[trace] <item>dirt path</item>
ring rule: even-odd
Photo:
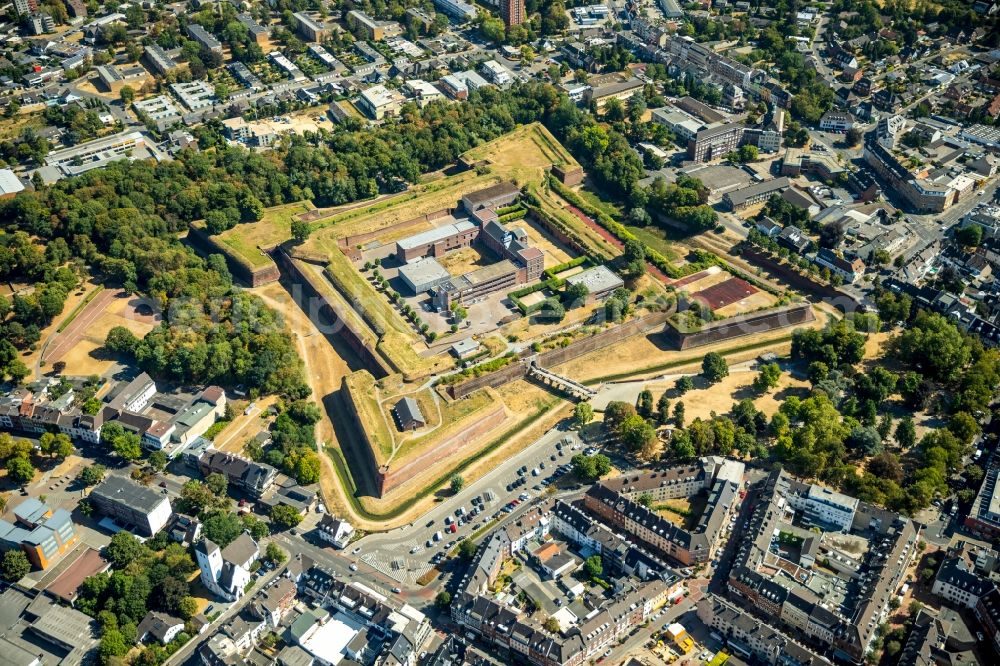
[[[278,400],[275,395],[269,395],[255,401],[255,407],[251,414],[247,415],[241,412],[233,420],[216,438],[213,442],[213,448],[243,455],[243,447],[247,440],[254,436],[266,425],[259,416]]]
[[[291,331],[305,366],[306,379],[313,391],[313,398],[322,404],[325,397],[340,391],[343,378],[351,371],[347,363],[338,355],[315,325],[292,299],[280,283],[274,283],[253,290],[265,303],[282,314]],[[355,515],[341,485],[329,456],[320,453],[319,458],[324,466],[320,478],[321,493],[329,511],[347,518],[356,526],[364,529],[381,528],[379,524],[371,524]],[[337,446],[338,442],[328,409],[320,409],[321,418],[316,427],[316,442]]]

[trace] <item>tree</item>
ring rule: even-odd
[[[0,570],[4,579],[12,583],[16,583],[31,571],[31,565],[24,552],[16,549],[11,549],[4,553]]]
[[[32,480],[36,471],[27,455],[19,454],[8,459],[6,463],[6,469],[10,480],[19,485],[24,485]]]
[[[456,474],[451,477],[450,482],[450,487],[453,494],[458,494],[463,488],[465,484],[464,478],[460,474]]]
[[[674,421],[677,428],[683,428],[685,419],[685,407],[683,402],[679,402],[675,404],[673,414]]]
[[[74,450],[72,442],[67,434],[63,433],[54,434],[52,433],[43,433],[39,440],[39,447],[42,453],[58,458],[63,459],[72,454]]]
[[[210,473],[205,479],[205,484],[211,492],[217,496],[226,496],[228,487],[228,481],[225,475],[217,473]]]
[[[466,561],[470,561],[474,556],[476,552],[476,547],[474,543],[471,539],[467,539],[460,542],[458,549],[458,553],[461,558]]]
[[[203,525],[203,529],[205,537],[216,543],[220,548],[224,548],[236,539],[243,532],[244,528],[242,520],[235,514],[231,512],[216,512],[204,520]]]
[[[436,595],[435,600],[435,604],[439,609],[444,609],[450,606],[452,599],[451,594],[446,590],[442,590]]]
[[[581,428],[591,422],[593,419],[594,414],[592,406],[587,402],[581,402],[576,404],[574,408],[573,419],[574,423],[577,427]]]
[[[565,290],[565,296],[564,301],[567,306],[572,307],[579,307],[584,305],[589,294],[589,290],[585,283],[579,282],[569,285]]]
[[[112,563],[119,569],[125,568],[128,565],[139,558],[145,550],[145,546],[133,535],[129,532],[125,531],[120,531],[113,536],[107,548],[107,553]]]
[[[293,239],[297,242],[301,243],[308,239],[311,232],[311,228],[308,222],[297,220],[291,222],[291,231]]]
[[[584,567],[585,572],[590,579],[596,579],[601,578],[603,571],[603,563],[600,555],[592,555],[585,560]]]
[[[671,404],[666,392],[664,392],[660,397],[657,403],[657,417],[660,425],[664,425],[670,420],[670,408]]]
[[[186,512],[197,515],[202,513],[208,509],[217,506],[224,506],[228,503],[226,498],[219,498],[213,494],[211,490],[201,481],[193,479],[184,483],[181,489],[180,495]]]
[[[980,431],[979,425],[973,416],[966,412],[958,412],[952,416],[947,427],[956,437],[965,446],[969,445]]]
[[[279,529],[287,529],[297,526],[302,520],[302,516],[297,510],[290,506],[286,505],[278,505],[271,509],[271,516],[272,524]]]
[[[777,386],[781,373],[780,366],[776,363],[770,363],[762,366],[759,373],[753,382],[753,390],[760,395]]]
[[[267,523],[257,517],[251,513],[246,513],[241,518],[243,529],[249,533],[252,538],[259,541],[268,535],[270,531]]]
[[[126,655],[129,649],[120,630],[112,630],[105,633],[102,637],[100,642],[99,651],[102,663],[108,663],[114,657],[120,657]]]
[[[122,458],[127,461],[131,461],[138,460],[142,455],[140,439],[136,433],[127,432],[114,438],[112,445],[113,450]]]
[[[604,410],[604,425],[612,433],[618,434],[620,426],[628,417],[636,415],[636,411],[633,405],[622,401],[609,401]]]
[[[648,492],[644,492],[636,498],[637,503],[648,508],[652,505],[654,497]]]
[[[561,632],[561,627],[559,622],[555,617],[550,617],[545,620],[543,625],[544,629],[549,632],[554,634]]]
[[[555,298],[548,298],[543,301],[542,305],[538,311],[537,317],[541,320],[552,322],[561,322],[565,317],[566,312],[565,308],[559,300]]]
[[[647,389],[644,389],[639,393],[636,408],[637,413],[646,418],[652,417],[653,405],[652,392]]]
[[[161,450],[157,450],[150,453],[147,459],[147,461],[154,470],[161,473],[166,467],[168,463],[167,455]]]
[[[133,355],[140,341],[129,329],[123,326],[116,326],[109,330],[106,336],[104,345],[107,350],[116,354],[120,354]]]
[[[973,223],[966,226],[956,228],[954,232],[955,240],[962,245],[968,247],[978,247],[982,241],[983,233],[983,229],[979,224]]]
[[[656,436],[654,428],[643,418],[637,414],[633,414],[624,420],[618,430],[618,434],[622,441],[628,448],[631,452],[637,452],[647,446],[650,442],[654,441]]]
[[[273,541],[268,544],[265,553],[265,559],[275,565],[279,565],[284,562],[287,558],[286,552]]]
[[[703,357],[702,370],[702,375],[712,383],[716,383],[729,374],[728,369],[728,365],[723,357],[716,352],[710,352]]]
[[[177,610],[178,614],[182,619],[189,620],[197,614],[198,610],[198,604],[196,599],[190,596],[186,596],[178,603]]]
[[[622,259],[624,265],[623,272],[626,277],[634,279],[642,276],[646,270],[646,248],[642,243],[636,240],[628,240],[625,244]]]
[[[135,97],[135,93],[134,89],[130,86],[126,85],[121,88],[120,93],[120,98],[124,106],[128,107],[127,106],[131,104]]]

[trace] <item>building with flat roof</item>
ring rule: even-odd
[[[292,15],[296,30],[301,37],[307,41],[312,42],[322,42],[331,36],[333,30],[332,26],[305,12],[295,12]]]
[[[166,120],[180,120],[181,116],[181,112],[169,97],[165,95],[158,95],[158,96],[142,100],[135,100],[132,105],[137,114],[140,114],[151,121],[156,122]]]
[[[890,602],[903,582],[909,565],[918,552],[919,530],[911,520],[890,511],[858,502],[848,536],[832,538],[820,531],[819,557],[812,553],[808,562],[788,551],[774,547],[775,536],[784,533],[786,540],[815,536],[794,526],[789,512],[802,513],[810,509],[794,509],[813,497],[833,498],[838,507],[850,504],[850,498],[839,498],[814,490],[812,485],[797,480],[780,470],[776,470],[760,483],[749,518],[739,539],[727,583],[727,595],[732,601],[770,624],[789,628],[814,644],[827,647],[824,653],[842,661],[861,664],[879,633],[878,628],[891,612]],[[824,562],[824,568],[814,568],[810,562],[821,558]],[[848,542],[856,546],[849,552],[839,544]]]
[[[522,24],[526,19],[525,4],[524,0],[499,0],[501,17],[504,21],[505,26],[509,28],[512,26]]]
[[[212,107],[217,101],[214,88],[211,84],[205,81],[195,80],[196,81],[174,83],[170,85],[170,89],[177,98],[191,111],[197,111]]]
[[[570,286],[581,284],[588,288],[588,303],[608,297],[614,290],[624,286],[623,280],[606,266],[599,265],[567,278],[565,283]]]
[[[450,273],[445,269],[434,259],[430,257],[424,257],[403,266],[399,270],[399,276],[412,292],[414,294],[424,293],[428,291],[451,278]]]
[[[461,0],[434,0],[433,4],[437,10],[458,21],[471,21],[476,19],[477,15],[477,11],[474,6]]]
[[[76,174],[95,168],[101,167],[112,161],[129,158],[133,152],[146,146],[145,136],[140,131],[128,131],[58,150],[48,153],[45,159],[46,165],[54,168],[63,175]]]
[[[697,162],[709,161],[722,158],[726,154],[739,148],[743,140],[745,128],[741,123],[727,123],[709,127],[697,132],[688,142],[688,159]]]
[[[692,115],[676,107],[668,105],[651,111],[652,121],[665,126],[673,132],[683,146],[707,126],[704,122]]]
[[[381,120],[388,116],[395,116],[406,101],[402,94],[383,85],[375,85],[363,91],[358,99],[357,103],[361,110],[373,120]]]
[[[101,483],[95,486],[88,497],[91,503],[102,513],[106,515],[122,526],[133,528],[144,536],[151,537],[166,525],[172,514],[170,502],[165,490],[161,492],[142,485],[126,477],[116,474],[109,474]]]
[[[39,569],[47,569],[54,560],[75,546],[79,539],[76,529],[69,512],[64,509],[53,510],[45,503],[35,498],[29,498],[14,508],[15,524],[0,519],[0,545],[4,550],[17,548],[23,551],[33,566]]]
[[[456,303],[465,305],[496,292],[515,287],[518,283],[518,275],[519,269],[509,260],[505,259],[446,281],[435,288],[434,303],[437,308],[442,311],[451,309],[452,305]]]

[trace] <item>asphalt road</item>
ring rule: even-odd
[[[468,537],[496,512],[509,502],[527,492],[533,499],[541,493],[533,488],[563,464],[568,464],[575,452],[569,446],[581,446],[577,433],[553,429],[516,456],[507,460],[475,482],[468,485],[456,496],[448,497],[414,523],[388,532],[369,535],[352,544],[348,552],[353,559],[373,551],[404,558],[407,569],[426,567],[434,554],[447,550],[447,544],[462,536]],[[446,531],[445,517],[455,517],[455,511],[461,507],[468,513],[475,507],[471,501],[474,497],[483,497],[488,490],[496,499],[485,503],[485,510],[468,523],[458,526],[453,534]],[[528,468],[525,485],[507,491],[507,485],[519,478],[516,471],[523,466]],[[572,445],[564,446],[563,455],[559,455],[556,444],[567,437],[572,438]],[[438,531],[442,532],[441,541],[434,541],[434,536]],[[531,471],[538,468],[539,476],[532,476]],[[426,546],[429,539],[432,547]]]

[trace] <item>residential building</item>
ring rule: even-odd
[[[688,566],[708,561],[719,546],[719,538],[732,510],[737,504],[734,500],[742,478],[743,464],[730,461],[720,465],[713,458],[706,458],[693,465],[682,465],[655,472],[617,477],[594,484],[584,496],[584,506],[613,528],[620,529],[632,538],[654,551]],[[638,501],[639,495],[650,495],[654,502],[689,497],[700,492],[707,492],[709,497],[706,507],[697,525],[691,531],[681,528]]]
[[[148,374],[144,372],[116,391],[108,402],[108,406],[119,411],[139,412],[147,406],[150,400],[156,393],[156,384]]]
[[[149,611],[136,628],[136,636],[138,641],[142,643],[148,643],[154,640],[162,645],[170,643],[184,628],[185,624],[183,620],[157,611]]]
[[[269,30],[261,25],[248,13],[241,13],[236,16],[236,20],[247,28],[249,34],[259,46],[267,45],[269,38]]]
[[[333,28],[328,24],[321,21],[317,18],[304,12],[295,12],[292,15],[296,30],[301,37],[307,41],[312,42],[322,42],[331,36]]]
[[[790,493],[787,498],[791,506],[795,509],[803,512],[804,516],[808,521],[825,529],[832,529],[847,533],[851,529],[858,506],[860,500],[812,483],[804,493]]]
[[[52,17],[48,13],[42,12],[34,12],[28,16],[28,25],[33,35],[41,35],[55,31],[55,23]]]
[[[274,482],[278,471],[273,467],[264,463],[259,463],[234,454],[209,448],[198,460],[198,466],[202,475],[206,477],[210,474],[217,473],[226,477],[230,487],[242,490],[254,497],[260,497],[269,489]]]
[[[295,64],[279,51],[274,51],[268,54],[269,60],[283,71],[290,80],[295,81],[304,81],[307,77]]]
[[[524,0],[499,0],[501,17],[506,27],[509,28],[513,26],[522,24],[526,20],[525,9],[525,4]]]
[[[117,474],[109,474],[101,483],[94,487],[88,497],[97,510],[111,518],[121,526],[134,529],[143,536],[152,537],[169,522],[172,512],[170,501],[165,490],[161,492],[142,485],[124,476]]]
[[[181,119],[181,112],[170,98],[165,95],[158,95],[158,96],[141,100],[135,100],[132,105],[133,109],[136,113],[155,123],[162,121],[170,123],[176,122]]]
[[[205,49],[211,52],[221,56],[223,52],[223,48],[221,42],[202,26],[196,23],[188,23],[188,33],[189,37]]]
[[[864,274],[865,268],[864,262],[859,257],[852,260],[848,260],[835,254],[833,251],[827,248],[821,248],[817,254],[815,261],[816,264],[828,268],[833,273],[842,278],[844,282],[851,284],[857,281]]]
[[[375,85],[363,91],[357,101],[359,108],[371,118],[377,121],[383,120],[387,116],[396,116],[405,102],[405,98],[397,91],[389,89],[382,85]]]
[[[490,82],[500,87],[508,86],[514,81],[514,75],[510,70],[495,60],[489,60],[482,63],[480,67],[482,72]]]
[[[195,552],[203,583],[211,592],[229,601],[236,601],[243,596],[245,588],[251,577],[251,567],[260,555],[258,545],[248,533],[244,532],[223,549],[208,538],[204,538],[195,548]]]
[[[609,100],[614,99],[624,102],[641,93],[645,84],[639,79],[635,77],[624,78],[617,75],[610,75],[606,83],[601,83],[599,78],[595,77],[590,82],[590,88],[584,92],[584,101],[588,104],[596,105],[598,112],[602,111]]]
[[[162,48],[155,44],[145,46],[143,58],[146,65],[152,73],[162,76],[166,76],[170,73],[178,69],[179,66]]]
[[[170,89],[177,98],[191,111],[198,111],[212,107],[217,103],[214,87],[205,81],[197,80],[195,81],[175,83],[170,85]]]
[[[853,127],[855,122],[853,116],[848,112],[830,110],[821,117],[819,126],[822,131],[845,132],[849,130]]]
[[[728,153],[738,149],[742,142],[745,128],[741,123],[726,123],[700,130],[693,137],[688,140],[688,159],[697,162],[704,162],[719,159]]]
[[[780,177],[751,184],[723,194],[723,200],[730,210],[737,211],[765,202],[774,194],[779,194],[790,187],[790,183],[787,177]]]
[[[14,0],[13,6],[17,16],[22,17],[28,16],[30,14],[37,11],[38,7],[37,0]]]
[[[47,569],[55,559],[74,547],[80,540],[69,512],[64,509],[53,510],[47,504],[36,498],[30,497],[14,508],[15,524],[0,519],[0,547],[4,550],[18,548],[24,552],[32,566],[38,569]]]
[[[974,570],[974,563],[970,559],[968,549],[964,549],[955,554],[951,555],[942,562],[935,578],[932,589],[933,593],[958,608],[973,609],[977,606],[981,598],[991,591],[996,588],[996,584],[988,578],[980,575]]]
[[[346,548],[355,532],[354,528],[346,521],[335,517],[326,512],[321,518],[317,526],[317,535],[320,539],[330,542],[337,548],[341,549]]]
[[[462,0],[434,0],[433,4],[437,10],[458,21],[465,22],[475,20],[478,13],[474,6]]]
[[[371,41],[379,41],[402,34],[403,30],[399,23],[394,21],[379,21],[358,10],[349,10],[346,15],[347,24],[359,38]]]
[[[272,629],[280,630],[282,620],[296,603],[296,584],[290,579],[281,575],[253,597],[249,605],[249,612],[259,619],[265,621]]]

